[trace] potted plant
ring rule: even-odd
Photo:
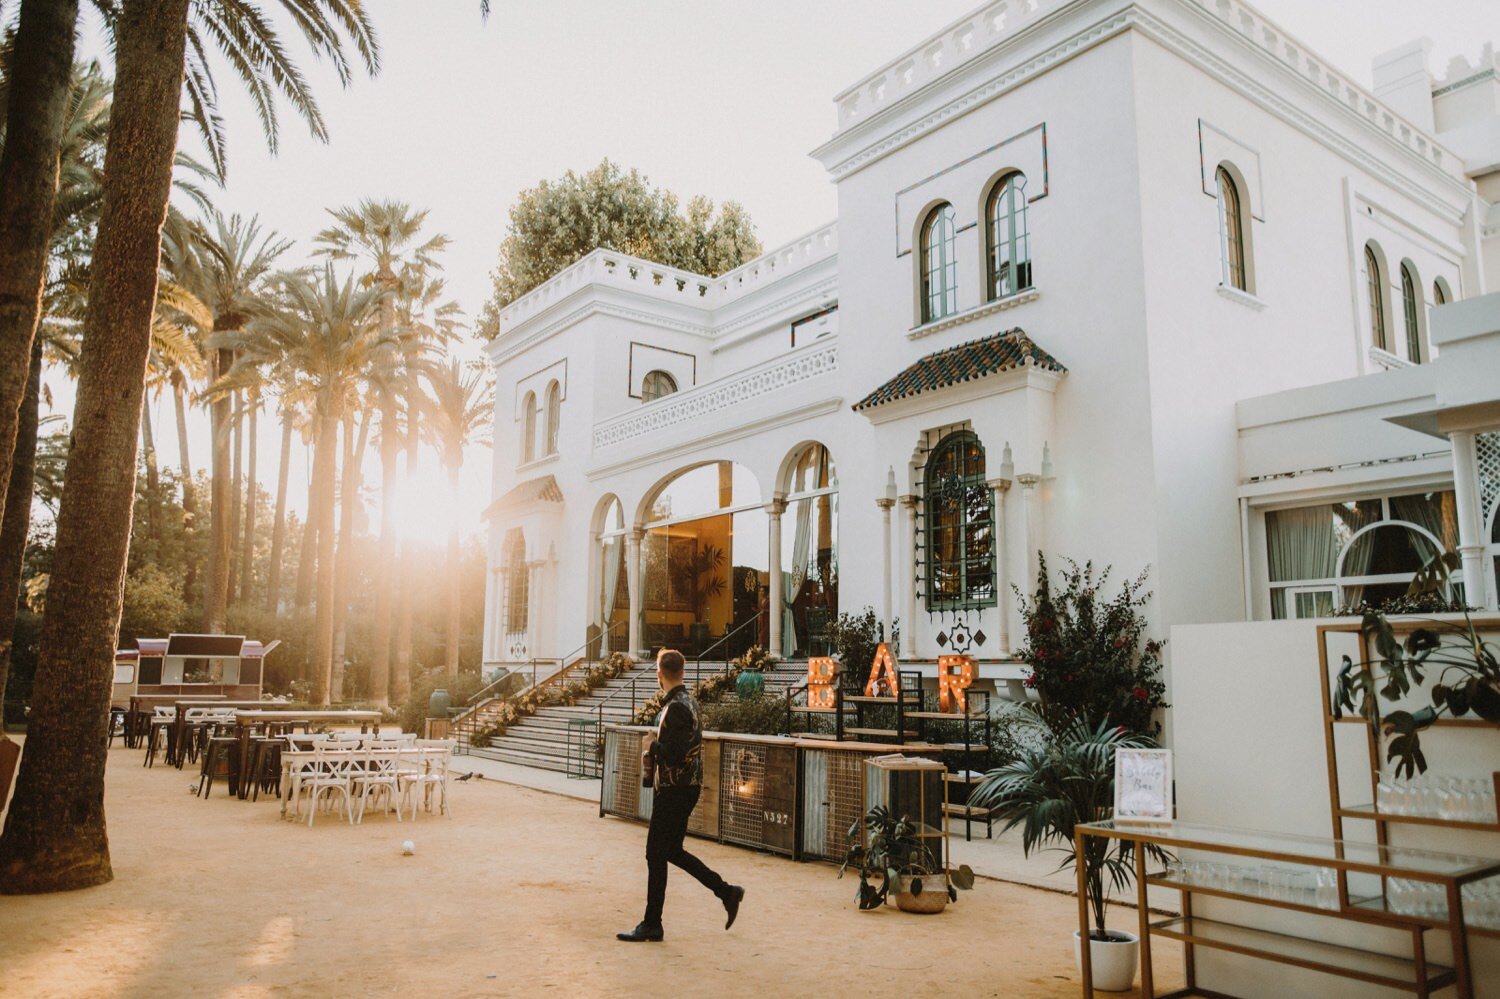
[[[1369,609],[1363,615],[1361,631],[1376,653],[1373,659],[1355,664],[1348,655],[1343,656],[1334,697],[1334,715],[1341,718],[1345,710],[1355,711],[1371,722],[1378,716],[1378,698],[1397,703],[1426,681],[1425,671],[1435,671],[1437,680],[1430,690],[1431,705],[1414,711],[1395,710],[1379,717],[1383,735],[1390,739],[1386,760],[1395,764],[1396,774],[1409,778],[1428,769],[1418,735],[1446,713],[1456,718],[1471,714],[1492,725],[1500,728],[1500,646],[1481,638],[1466,607],[1461,607],[1463,622],[1429,619],[1428,626],[1410,631],[1403,642],[1397,640],[1385,610]],[[1460,567],[1459,555],[1449,550],[1435,557],[1416,574],[1406,596],[1406,603],[1417,603],[1451,591],[1451,571]]]
[[[859,821],[849,829],[846,857],[839,871],[840,878],[851,865],[859,871],[859,885],[856,898],[861,911],[883,907],[894,887],[898,908],[908,912],[931,914],[943,911],[949,901],[957,901],[957,890],[970,890],[974,883],[973,871],[966,865],[946,872],[918,833],[916,825],[905,816],[895,817],[883,806],[874,806],[863,818],[863,837]],[[880,877],[880,888],[875,888],[870,878]]]
[[[1094,727],[1079,719],[1058,731],[1048,730],[1034,713],[1029,723],[1046,731],[1043,744],[1026,748],[1016,760],[988,773],[975,788],[971,800],[1003,821],[1003,832],[1021,826],[1024,854],[1048,847],[1065,851],[1058,870],[1075,868],[1077,861],[1075,826],[1107,820],[1112,816],[1114,792],[1114,755],[1117,748],[1152,746],[1153,741],[1106,722]],[[1106,928],[1106,904],[1109,891],[1126,889],[1134,879],[1133,843],[1090,836],[1084,860],[1084,876],[1093,925],[1089,937],[1094,989],[1123,992],[1133,987],[1140,939],[1132,933]],[[1167,860],[1167,854],[1156,846],[1145,847],[1154,859]],[[1075,951],[1081,965],[1080,931],[1074,931]]]

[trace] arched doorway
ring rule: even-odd
[[[598,540],[595,556],[600,564],[600,587],[593,615],[593,623],[601,629],[604,650],[611,651],[628,651],[629,596],[625,562],[627,530],[623,506],[617,497],[610,495],[602,499],[598,522],[594,525]]]
[[[646,509],[641,555],[642,641],[648,649],[677,648],[689,656],[709,654],[715,660],[732,658],[759,641],[761,629],[751,622],[763,621],[768,570],[767,547],[768,526],[759,484],[748,468],[732,462],[722,461],[696,466],[673,477],[651,496]]]
[[[513,528],[507,532],[502,544],[501,577],[502,582],[501,641],[500,656],[507,661],[518,662],[530,657],[530,568],[526,559],[526,544],[521,528]]]
[[[789,471],[783,485],[787,497],[781,537],[781,555],[783,599],[781,647],[784,655],[793,658],[832,654],[831,628],[838,614],[838,483],[835,465],[827,448],[817,442],[802,446],[788,463]]]

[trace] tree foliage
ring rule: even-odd
[[[684,208],[675,193],[651,185],[648,178],[635,169],[627,171],[607,159],[583,174],[568,171],[560,178],[523,191],[512,208],[507,233],[500,246],[499,264],[493,273],[494,293],[481,320],[481,333],[492,338],[498,331],[498,311],[597,248],[609,249],[687,271],[715,277],[761,254],[761,246],[750,218],[741,205],[729,200],[716,207],[708,197],[693,196]]]

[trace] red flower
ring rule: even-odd
[[[1137,686],[1132,693],[1136,700],[1140,701],[1144,701],[1148,699],[1149,693],[1146,688]]]
[[[1115,649],[1119,649],[1123,647],[1124,643],[1123,639],[1117,638],[1113,642],[1113,646]]]

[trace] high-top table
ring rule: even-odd
[[[272,710],[251,709],[236,711],[236,736],[238,740],[239,766],[242,775],[249,760],[249,746],[251,731],[256,724],[265,724],[267,730],[319,723],[359,725],[362,733],[367,733],[372,724],[378,729],[381,713],[375,710],[340,710],[334,709]],[[238,796],[243,799],[247,798],[251,780],[241,779],[237,783]]]
[[[288,710],[295,710],[303,706],[291,702],[271,700],[227,700],[222,698],[206,703],[200,698],[186,697],[169,702],[175,713],[175,721],[169,732],[167,747],[167,762],[180,765],[181,755],[186,749],[187,710],[193,708],[232,709],[253,709],[258,708]]]
[[[141,720],[149,720],[155,706],[189,702],[198,705],[225,701],[224,695],[216,694],[194,695],[171,694],[149,695],[134,694],[129,697],[125,726],[126,745],[130,748],[137,748],[141,733]],[[145,732],[149,735],[149,725]]]

